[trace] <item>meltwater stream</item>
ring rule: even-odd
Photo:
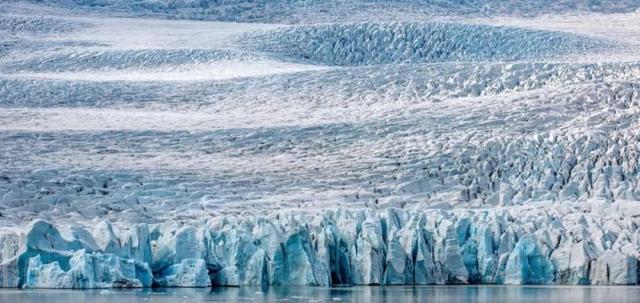
[[[459,285],[461,286],[425,286],[349,287],[273,287],[265,289],[247,287],[233,288],[183,288],[132,290],[28,290],[6,289],[0,290],[0,302],[15,303],[32,303],[91,302],[95,303],[112,302],[124,303],[141,302],[257,302],[263,301],[274,302],[391,302],[395,303],[408,302],[442,302],[453,303],[458,302],[473,303],[542,302],[546,303],[559,302],[565,303],[576,302],[608,302],[613,303],[640,302],[640,287],[614,286],[478,286]]]

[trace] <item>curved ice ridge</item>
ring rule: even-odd
[[[593,200],[585,203],[536,203],[506,208],[444,211],[440,210],[412,211],[393,208],[377,211],[371,209],[327,211],[315,214],[290,212],[263,216],[225,216],[210,218],[191,225],[172,223],[160,226],[141,224],[118,228],[106,221],[97,224],[91,232],[81,226],[73,226],[63,233],[49,223],[41,220],[33,222],[25,233],[6,228],[0,233],[0,280],[3,287],[92,288],[165,286],[316,285],[375,285],[475,283],[498,284],[637,284],[638,278],[640,213],[635,202],[610,203]]]
[[[370,104],[388,103],[400,100],[411,100],[436,102],[448,98],[486,96],[545,88],[552,88],[596,82],[607,82],[640,78],[640,64],[629,63],[581,64],[519,63],[496,63],[492,64],[418,65],[393,65],[326,70],[272,75],[268,79],[251,77],[228,81],[179,83],[169,86],[161,82],[90,82],[59,80],[8,79],[0,76],[0,103],[4,106],[37,107],[83,107],[141,105],[159,100],[174,107],[187,108],[224,101],[236,104],[251,102],[255,97],[254,91],[263,92],[262,101],[277,104],[317,103],[331,106],[366,102]],[[114,62],[123,67],[151,65],[133,58],[152,51],[144,49],[124,63],[113,61],[103,64],[95,56],[91,60],[92,68],[115,68]],[[58,60],[49,64],[39,63],[39,67],[31,64],[24,64],[25,68],[39,71],[69,68],[77,64]],[[183,61],[158,58],[153,60],[163,60],[162,65],[192,63],[196,58]],[[2,67],[6,69],[18,69],[18,63],[12,62]],[[183,102],[186,94],[197,106]],[[182,51],[197,54],[197,50]],[[283,81],[290,85],[282,86]]]
[[[396,0],[382,1],[360,0],[327,0],[323,1],[307,0],[227,0],[223,1],[213,0],[186,1],[178,0],[140,0],[136,1],[120,0],[12,0],[8,2],[29,2],[73,9],[89,9],[93,12],[112,13],[126,13],[130,15],[163,17],[173,19],[228,20],[249,22],[302,23],[352,20],[355,18],[364,19],[371,16],[384,17],[391,19],[414,17],[419,18],[435,15],[498,15],[511,14],[532,16],[553,13],[601,12],[605,13],[630,12],[640,7],[636,0],[562,0],[540,0],[536,1],[522,0],[505,1],[501,0],[464,0],[453,1],[431,0]]]
[[[0,33],[17,34],[21,33],[34,34],[51,34],[69,32],[83,27],[85,28],[89,26],[88,24],[75,21],[69,21],[61,18],[33,16],[13,15],[4,15],[0,15]]]
[[[188,64],[203,64],[224,61],[240,62],[258,60],[260,56],[241,52],[221,49],[138,49],[134,50],[86,50],[53,54],[9,63],[5,65],[2,69],[13,72],[19,71],[58,72],[66,72],[88,70],[116,70],[134,68],[156,69],[166,67],[175,67]]]
[[[250,33],[245,38],[259,50],[296,59],[331,65],[347,66],[398,63],[415,63],[457,61],[510,61],[550,57],[560,54],[567,54],[598,50],[613,44],[609,42],[563,33],[481,25],[442,23],[347,23],[337,24],[292,27],[265,32]]]

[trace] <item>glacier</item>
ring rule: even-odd
[[[12,0],[0,2],[0,286],[14,288],[104,288],[494,284],[499,285],[634,285],[640,284],[640,36],[640,15],[636,1],[390,1],[230,1]]]
[[[152,226],[143,224],[118,228],[105,220],[93,227],[73,226],[65,233],[43,220],[34,221],[24,233],[4,229],[1,234],[2,254],[1,274],[3,287],[44,288],[98,288],[176,286],[186,287],[295,285],[316,286],[345,285],[470,284],[507,284],[632,285],[637,283],[640,241],[639,214],[633,202],[610,203],[595,200],[576,204],[546,202],[505,208],[415,211],[393,208],[377,211],[366,209],[297,213],[289,212],[264,216],[227,216],[210,218],[184,227],[174,224]]]
[[[43,4],[54,8],[79,9],[84,12],[123,13],[136,16],[168,18],[173,19],[212,20],[244,22],[300,23],[308,20],[315,23],[351,20],[364,20],[372,18],[400,18],[408,16],[415,17],[449,15],[454,16],[503,15],[536,16],[546,14],[597,12],[603,13],[632,12],[640,8],[640,4],[633,0],[565,0],[561,1],[549,0],[541,0],[534,2],[523,0],[507,2],[500,0],[475,0],[453,1],[431,0],[402,0],[380,1],[358,0],[354,1],[342,0],[317,1],[311,0],[228,0],[223,2],[214,0],[185,1],[175,0],[142,0],[133,2],[124,0],[11,0],[9,1]]]
[[[152,275],[147,264],[136,260],[122,259],[112,254],[93,253],[89,254],[84,250],[78,250],[68,259],[64,256],[55,256],[56,261],[44,264],[40,254],[29,259],[25,281],[22,287],[27,288],[122,288],[151,287]],[[70,268],[66,271],[61,267],[61,262],[66,265]]]
[[[518,61],[526,59],[531,60],[569,52],[592,52],[612,47],[611,41],[593,39],[562,33],[536,31],[514,28],[467,24],[435,23],[412,23],[335,23],[327,25],[298,26],[261,33],[251,33],[241,38],[248,45],[265,52],[321,64],[345,66],[383,64],[471,61]]]

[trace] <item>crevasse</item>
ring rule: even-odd
[[[258,50],[302,61],[337,66],[351,66],[383,64],[445,62],[490,61],[511,61],[547,58],[559,54],[580,53],[605,49],[616,44],[609,41],[556,32],[505,27],[465,24],[441,23],[335,23],[323,25],[310,25],[290,27],[272,31],[252,33],[245,35],[241,40]]]

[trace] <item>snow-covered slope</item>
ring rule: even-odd
[[[142,0],[135,1],[125,0],[6,0],[10,3],[25,3],[44,4],[56,8],[82,9],[86,11],[120,15],[153,16],[174,19],[188,19],[251,22],[299,23],[320,22],[351,21],[355,20],[364,21],[374,18],[399,20],[416,17],[448,15],[478,16],[504,15],[533,16],[545,14],[592,12],[608,13],[619,12],[632,12],[640,8],[640,4],[634,0],[540,0],[536,1],[524,0],[507,1],[501,0],[393,0],[389,1],[373,0],[229,0],[222,1],[214,0]]]
[[[166,286],[494,283],[520,284],[638,284],[638,205],[640,194],[640,38],[629,29],[640,28],[634,3],[599,1],[600,5],[569,1],[539,2],[488,1],[362,2],[286,1],[292,7],[282,16],[271,15],[286,2],[124,1],[47,1],[47,6],[15,0],[0,4],[0,282],[6,287],[96,288]],[[536,15],[552,10],[618,12],[614,14],[521,18],[520,13]],[[239,23],[138,18],[155,14],[174,18],[255,21],[266,23]],[[484,18],[481,13],[514,15]],[[317,20],[347,21],[315,24]]]

